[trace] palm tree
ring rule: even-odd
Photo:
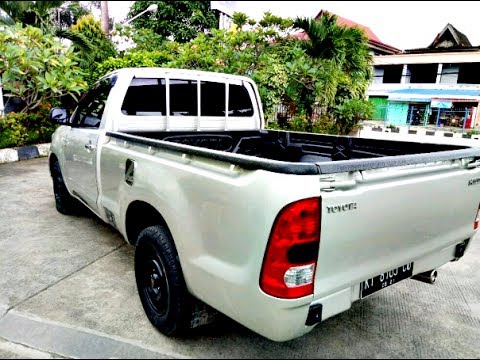
[[[319,20],[304,18],[296,18],[294,21],[294,28],[303,29],[308,38],[307,40],[299,40],[306,53],[316,59],[325,60],[334,64],[343,74],[343,80],[339,82],[337,88],[336,103],[347,98],[362,98],[372,76],[372,66],[373,58],[368,45],[368,39],[363,30],[357,27],[349,27],[337,25],[337,16],[324,13]]]
[[[302,46],[309,55],[315,58],[333,61],[335,63],[346,72],[352,72],[365,71],[370,65],[372,58],[368,44],[368,39],[363,30],[357,27],[349,27],[338,25],[336,16],[324,13],[319,20],[304,18],[297,18],[294,22],[294,27],[302,29],[308,36],[307,40],[302,41]]]
[[[338,35],[340,29],[337,25],[336,18],[335,16],[329,16],[324,13],[320,20],[317,20],[309,18],[296,18],[292,27],[302,29],[308,37],[308,39],[302,41],[302,46],[309,56],[316,58],[339,61],[338,60],[340,53],[338,47],[338,43],[340,39]]]
[[[324,13],[319,20],[300,18],[295,19],[294,27],[303,29],[308,36],[308,40],[304,40],[300,43],[306,53],[323,64],[331,64],[330,68],[326,73],[332,75],[322,83],[323,88],[317,94],[322,94],[327,89],[333,90],[334,95],[333,100],[330,104],[323,104],[330,113],[343,109],[346,104],[350,113],[363,104],[366,90],[372,78],[372,68],[373,58],[368,43],[368,39],[363,30],[357,27],[349,27],[337,25],[337,16]],[[337,119],[337,123],[344,131],[352,124],[343,124],[341,119]]]
[[[104,33],[108,36],[109,34],[109,18],[108,5],[108,1],[101,1],[101,27]]]

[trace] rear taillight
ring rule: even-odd
[[[476,230],[478,228],[480,220],[480,206],[479,204],[479,208],[478,208],[474,222],[474,230]]]
[[[313,294],[313,285],[318,256],[320,236],[321,206],[321,198],[308,198],[289,204],[280,211],[273,225],[263,263],[260,284],[261,289],[266,293],[276,297],[288,299],[297,298]]]

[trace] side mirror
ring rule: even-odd
[[[66,124],[68,120],[68,112],[66,109],[57,107],[51,109],[49,115],[49,119],[53,122],[55,122],[61,124]]]

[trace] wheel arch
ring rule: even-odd
[[[170,236],[172,235],[168,226],[164,218],[156,208],[148,203],[140,200],[135,200],[128,205],[125,217],[125,229],[128,243],[135,246],[137,241],[138,236],[141,231],[149,226],[158,225],[164,226],[170,234]]]

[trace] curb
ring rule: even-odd
[[[413,135],[421,135],[436,136],[455,138],[460,138],[476,140],[480,140],[480,135],[472,135],[469,137],[463,137],[464,134],[460,132],[454,132],[447,130],[441,130],[437,129],[435,130],[421,127],[417,128],[409,129],[406,127],[400,127],[399,131],[392,131],[391,129],[384,127],[364,125],[363,130],[375,132],[388,133],[395,133]]]
[[[50,147],[50,143],[45,143],[36,145],[19,147],[2,149],[0,151],[0,164],[35,158],[48,156],[48,152]]]

